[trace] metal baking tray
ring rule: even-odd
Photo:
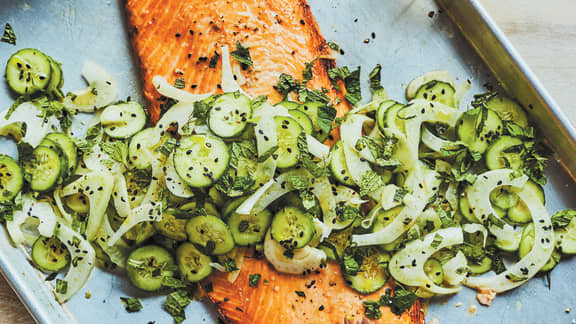
[[[363,66],[363,78],[377,62],[383,65],[383,84],[393,98],[403,99],[405,85],[414,77],[432,70],[450,70],[457,78],[457,82],[472,81],[472,89],[463,102],[470,102],[471,94],[485,91],[484,84],[500,85],[525,105],[557,154],[548,169],[549,183],[546,187],[547,207],[550,213],[568,207],[576,207],[573,199],[576,189],[570,173],[563,169],[576,170],[576,133],[564,115],[484,10],[476,0],[361,0],[309,0],[312,10],[326,39],[337,42],[346,53],[338,58],[338,65]],[[65,90],[72,90],[86,86],[80,76],[81,65],[86,60],[96,61],[113,73],[119,84],[121,94],[141,99],[139,80],[132,57],[121,0],[0,0],[0,23],[9,22],[14,28],[19,39],[16,47],[0,42],[0,61],[4,62],[17,48],[36,47],[63,62],[65,77]],[[170,323],[172,318],[162,310],[163,297],[138,292],[122,277],[96,269],[86,287],[63,307],[56,302],[42,275],[31,266],[19,249],[11,246],[3,227],[0,231],[0,269],[38,322],[59,324],[72,322],[85,323],[136,322]],[[571,307],[576,310],[576,281],[570,278],[576,267],[576,260],[566,260],[551,273],[551,288],[544,278],[536,278],[520,288],[498,297],[490,308],[479,307],[475,315],[468,312],[468,306],[476,304],[473,290],[466,289],[452,297],[432,299],[428,309],[427,320],[437,319],[442,323],[569,323],[575,315],[565,313],[564,308]],[[187,308],[188,323],[216,322],[214,308],[206,303],[194,302]],[[144,309],[136,314],[126,314],[120,301],[120,296],[133,296],[142,298]],[[0,86],[0,103],[4,110],[13,100],[5,86]],[[14,145],[0,138],[0,152],[15,154]],[[87,290],[92,294],[90,300],[85,297]]]

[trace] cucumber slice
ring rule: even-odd
[[[377,125],[382,133],[384,133],[384,129],[387,127],[386,124],[386,118],[387,110],[391,107],[398,103],[392,100],[389,100],[382,102],[378,107],[376,111],[376,116],[375,116],[377,124]]]
[[[213,104],[208,114],[208,119],[207,123],[210,129],[214,134],[224,138],[234,137],[240,135],[245,129],[249,119],[252,117],[252,111],[249,98],[238,92],[233,93],[229,93],[219,96]]]
[[[51,133],[47,134],[45,138],[52,141],[57,144],[59,148],[62,152],[66,158],[67,163],[66,178],[72,175],[76,169],[77,165],[77,149],[75,144],[71,138],[67,135],[63,133]]]
[[[146,114],[140,104],[133,101],[129,101],[108,106],[102,113],[100,117],[100,122],[106,134],[111,137],[122,139],[130,137],[137,133],[145,127],[146,123]]]
[[[60,158],[61,166],[60,170],[59,183],[66,177],[68,169],[68,162],[66,157],[62,151],[60,147],[60,146],[50,139],[45,138],[40,142],[38,147],[45,147],[49,148],[57,153]]]
[[[34,191],[47,191],[54,187],[58,182],[62,173],[62,159],[58,152],[45,146],[39,146],[33,151],[34,161],[26,164],[24,168],[26,173],[30,175],[30,188]]]
[[[517,194],[511,191],[509,187],[503,186],[504,187],[495,188],[490,194],[490,200],[492,204],[499,208],[507,210],[518,204],[519,198]]]
[[[188,235],[189,240],[197,246],[198,246],[200,250],[209,255],[222,255],[231,251],[234,247],[234,240],[228,226],[218,217],[210,215],[206,215],[204,216],[196,216],[187,221],[185,228]]]
[[[266,209],[255,214],[246,215],[235,213],[232,214],[228,220],[228,224],[235,242],[237,244],[241,246],[253,245],[263,241],[264,238],[272,219],[272,213]]]
[[[271,234],[273,239],[281,244],[286,249],[290,250],[303,248],[310,242],[315,232],[313,217],[297,207],[287,206],[277,212],[274,217],[271,226]]]
[[[137,133],[131,138],[130,143],[128,149],[129,163],[138,169],[146,169],[151,166],[152,161],[154,156],[154,150],[160,144],[157,142],[156,129],[152,127],[144,129]]]
[[[357,272],[356,275],[344,274],[344,280],[350,287],[362,294],[370,294],[380,289],[387,282],[388,278],[387,267],[390,257],[387,253],[380,252],[373,248],[362,260],[360,267],[360,271]]]
[[[314,127],[314,135],[320,142],[324,142],[328,138],[329,134],[325,133],[319,129],[318,119],[319,111],[325,104],[320,102],[307,102],[300,105],[298,109],[302,111],[308,115]]]
[[[145,242],[156,234],[156,230],[152,222],[144,222],[136,225],[124,234],[123,238],[133,242],[136,245],[140,245]]]
[[[301,106],[301,104],[293,101],[285,100],[280,102],[276,105],[284,106],[283,107],[290,110],[297,109]]]
[[[397,103],[388,108],[385,115],[383,124],[385,129],[386,128],[393,128],[397,127],[402,131],[404,130],[402,126],[403,126],[402,120],[397,119],[398,112],[403,108],[404,108],[404,104]]]
[[[459,210],[463,217],[468,221],[472,223],[478,222],[470,205],[467,197],[464,193],[459,196]]]
[[[529,210],[523,200],[519,200],[516,204],[508,210],[508,214],[507,215],[510,220],[517,223],[526,223],[530,222],[532,218]],[[521,190],[529,190],[533,192],[540,200],[545,205],[545,197],[544,192],[541,186],[530,180],[529,179]]]
[[[439,102],[446,105],[450,107],[455,107],[455,101],[454,99],[455,95],[455,90],[453,86],[449,83],[441,81],[436,80],[432,80],[422,85],[418,90],[415,95],[414,99],[423,99],[425,100]]]
[[[524,228],[522,232],[522,236],[519,249],[518,254],[521,259],[523,258],[531,251],[534,244],[534,223],[530,223]],[[546,272],[551,270],[560,262],[561,255],[555,248],[548,262],[539,270],[542,272]]]
[[[456,123],[456,131],[458,138],[468,146],[470,150],[475,152],[484,153],[488,147],[490,143],[502,133],[503,127],[502,121],[498,115],[492,110],[483,108],[477,108],[472,110],[465,112]],[[480,131],[479,136],[477,136],[477,128],[482,127],[483,114],[486,114],[482,129]]]
[[[208,201],[205,201],[204,204],[203,208],[209,216],[210,215],[220,217],[220,213],[217,207],[212,203]],[[196,208],[197,204],[195,201],[193,201],[180,206],[181,211],[182,210],[192,210]]]
[[[176,255],[179,269],[182,276],[189,282],[197,282],[209,276],[212,271],[212,267],[210,266],[211,258],[201,253],[192,243],[185,242],[177,248]]]
[[[325,251],[328,258],[335,261],[339,261],[343,256],[345,250],[350,246],[351,242],[351,237],[354,227],[350,226],[345,229],[337,231],[333,231],[327,238],[322,241],[318,247]]]
[[[452,85],[454,88],[454,77],[447,71],[440,70],[438,71],[431,71],[424,74],[410,81],[406,89],[405,95],[408,100],[414,99],[418,90],[425,84],[432,81],[438,81],[446,83]]]
[[[154,222],[153,224],[157,232],[162,235],[174,240],[179,241],[185,241],[187,238],[187,234],[185,228],[187,219],[183,218],[177,218],[174,214],[175,209],[169,208],[163,212],[162,221]]]
[[[333,146],[331,150],[330,159],[330,169],[334,177],[341,183],[347,186],[355,186],[355,184],[348,169],[343,146],[342,142],[338,140]]]
[[[192,135],[181,140],[179,147],[177,147],[174,153],[174,165],[177,172],[184,181],[192,187],[197,188],[207,187],[213,185],[224,173],[228,167],[230,157],[229,150],[224,141],[215,136],[205,135]]]
[[[274,120],[276,128],[278,141],[278,150],[275,152],[278,154],[277,163],[277,168],[288,168],[297,164],[299,159],[300,153],[298,146],[298,137],[303,130],[297,121],[290,117],[276,116]]]
[[[305,133],[311,135],[313,134],[314,128],[312,121],[307,114],[300,110],[294,109],[288,111],[292,118],[297,121],[297,122],[302,128]]]
[[[563,254],[572,255],[576,254],[576,217],[573,217],[572,219],[565,229],[559,239],[559,244],[560,249]]]
[[[76,193],[78,194],[73,194],[64,198],[64,201],[67,207],[69,208],[74,212],[81,214],[88,214],[90,205],[89,207],[88,197],[82,193]]]
[[[505,96],[500,95],[496,95],[491,98],[485,102],[485,106],[490,109],[496,112],[503,121],[513,122],[522,127],[528,127],[528,119],[526,114],[522,106],[515,101]]]
[[[11,157],[6,155],[0,155],[0,203],[9,201],[13,199],[20,191],[23,185],[23,175],[22,170],[18,164],[18,162]]]
[[[175,263],[171,254],[165,249],[156,245],[148,245],[136,249],[128,256],[126,263],[126,269],[130,282],[136,287],[145,291],[155,291],[159,290],[163,287],[162,283],[164,277],[172,277],[174,274]]]
[[[67,266],[70,260],[70,255],[68,250],[62,242],[55,237],[44,237],[40,236],[34,243],[32,247],[32,261],[37,267],[46,272],[58,272]]]
[[[19,95],[32,95],[47,88],[50,83],[52,72],[52,68],[48,56],[36,49],[26,48],[13,54],[8,60],[5,72],[7,81],[10,88]]]
[[[515,170],[517,170],[521,168],[523,164],[523,154],[522,154],[524,147],[521,139],[509,136],[501,136],[491,143],[486,152],[486,164],[488,168],[492,170],[496,169],[509,168]]]
[[[55,98],[61,99],[63,96],[61,89],[64,83],[63,72],[61,68],[61,63],[55,61],[52,57],[48,56],[50,62],[51,68],[51,72],[52,70],[50,81],[47,88]]]
[[[492,264],[492,259],[488,257],[484,257],[479,264],[468,261],[469,273],[472,275],[476,276],[481,275],[491,270]]]
[[[442,265],[438,260],[433,258],[429,258],[424,264],[424,271],[429,278],[433,282],[438,285],[442,284],[444,280],[444,274],[443,270]]]
[[[233,214],[236,210],[248,197],[238,197],[238,198],[231,200],[227,201],[222,209],[222,218],[226,220],[227,219]]]

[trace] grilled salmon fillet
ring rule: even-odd
[[[154,76],[163,76],[172,84],[178,78],[185,79],[185,90],[193,93],[222,92],[219,88],[222,76],[220,59],[221,45],[228,45],[232,51],[238,42],[249,48],[253,64],[253,68],[241,69],[236,66],[235,77],[241,81],[243,90],[253,97],[267,95],[271,104],[280,101],[281,97],[273,88],[282,72],[300,79],[307,63],[319,58],[312,67],[313,77],[307,84],[310,89],[328,89],[328,95],[334,100],[342,95],[333,89],[327,71],[335,65],[332,59],[324,59],[332,54],[321,34],[308,6],[303,0],[125,0],[130,32],[142,75],[144,94],[149,101],[149,110],[152,120],[156,121],[165,102],[152,83]],[[360,296],[345,285],[338,265],[330,264],[323,271],[305,276],[286,275],[276,272],[265,260],[246,258],[239,276],[232,285],[224,274],[217,274],[211,278],[213,291],[208,294],[222,317],[233,323],[362,323],[368,321],[363,315],[362,300],[377,300],[383,291],[367,296]],[[383,307],[381,319],[376,323],[423,323],[423,314],[418,301],[410,311],[399,317]],[[261,288],[256,289],[248,286],[249,274],[262,274]],[[336,105],[340,117],[349,109],[345,102]],[[299,297],[294,291],[303,291],[307,297]]]
[[[260,323],[264,324],[295,323],[324,323],[328,324],[355,323],[384,323],[388,324],[401,323],[424,323],[424,315],[420,305],[420,300],[416,302],[411,309],[400,316],[395,315],[386,307],[381,307],[382,317],[378,320],[370,320],[364,316],[364,310],[363,301],[370,300],[377,301],[384,292],[384,288],[369,295],[361,295],[350,288],[345,283],[338,265],[330,262],[324,270],[304,276],[283,274],[276,271],[264,260],[245,258],[239,275],[233,284],[229,282],[227,274],[223,273],[216,274],[209,278],[212,284],[212,290],[209,294],[210,300],[218,307],[218,311],[221,317],[233,323]],[[261,274],[258,287],[250,287],[249,282],[251,274]]]

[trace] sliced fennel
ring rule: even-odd
[[[98,172],[93,172],[82,176],[75,181],[69,184],[62,189],[62,196],[67,196],[78,193],[83,193],[88,197],[89,203],[89,208],[88,221],[85,234],[87,239],[90,241],[94,239],[105,215],[106,211],[114,186],[114,176],[110,173],[106,171],[102,171]]]
[[[391,275],[398,281],[406,285],[418,287],[437,294],[454,294],[462,289],[459,287],[443,287],[435,284],[426,274],[423,267],[427,259],[433,254],[443,248],[463,243],[463,235],[462,230],[458,227],[450,227],[452,228],[441,229],[427,235],[421,240],[415,240],[407,243],[405,248],[401,250],[392,257],[389,264],[389,270]]]
[[[497,275],[467,278],[463,283],[467,286],[478,289],[488,288],[493,290],[498,293],[506,291],[522,285],[535,275],[548,261],[554,249],[554,234],[550,216],[536,193],[531,190],[523,190],[517,193],[520,199],[524,201],[532,216],[535,225],[534,244],[532,248],[528,254],[517,262],[509,266],[507,270]]]
[[[406,98],[409,100],[413,99],[416,95],[417,91],[419,90],[421,86],[431,81],[441,81],[449,84],[454,87],[454,77],[447,71],[442,70],[438,71],[432,71],[425,73],[425,74],[414,79],[409,83],[406,89]]]
[[[274,267],[277,271],[292,274],[299,274],[308,273],[315,270],[320,269],[326,260],[326,254],[322,250],[308,246],[301,249],[297,249],[293,251],[293,256],[289,258],[285,256],[285,250],[279,243],[272,239],[270,233],[267,233],[264,243],[264,254],[266,258]]]
[[[80,290],[88,280],[91,272],[95,265],[95,251],[91,244],[78,233],[66,225],[59,223],[58,226],[58,230],[56,235],[61,242],[67,247],[71,257],[71,264],[66,275],[63,280],[67,283],[67,288],[65,292],[55,292],[56,297],[60,303],[64,303]]]
[[[213,92],[202,94],[196,95],[184,90],[179,89],[170,84],[166,79],[161,76],[153,76],[152,82],[159,93],[164,96],[170,98],[174,99],[180,102],[187,103],[192,103],[203,100],[211,96]]]
[[[82,74],[89,86],[83,89],[73,92],[72,94],[65,97],[63,102],[66,107],[82,112],[93,112],[109,105],[116,101],[118,94],[116,83],[111,75],[94,62],[85,62],[82,69]]]
[[[148,221],[152,222],[161,221],[162,219],[162,203],[148,202],[141,205],[131,210],[129,214],[121,225],[116,232],[112,235],[108,241],[108,246],[114,246],[122,237],[125,234],[132,228],[140,223]]]
[[[463,282],[468,274],[469,268],[467,264],[467,259],[462,251],[458,251],[456,256],[446,262],[443,266],[444,278],[445,282],[452,286],[456,286]]]
[[[25,233],[22,228],[25,223],[36,219],[40,223],[37,227],[39,235],[50,237],[54,235],[58,221],[58,219],[53,210],[52,206],[46,201],[37,200],[28,195],[24,195],[22,198],[23,203],[22,210],[16,211],[14,212],[13,219],[6,222],[8,232],[13,242],[17,245],[28,244],[34,241],[38,236],[34,234],[32,238],[29,233]]]
[[[29,144],[35,148],[42,140],[44,136],[55,129],[59,128],[59,123],[55,116],[46,117],[47,122],[44,122],[44,119],[37,117],[41,115],[42,111],[38,105],[32,102],[24,102],[17,107],[7,119],[6,116],[9,110],[0,111],[0,135],[4,135],[13,134],[14,129],[14,125],[17,125],[17,131],[20,132],[22,128],[22,124],[26,124],[26,134],[20,140]],[[16,136],[14,137],[17,139],[20,137]]]

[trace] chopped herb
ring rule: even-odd
[[[383,187],[384,183],[381,177],[377,173],[372,170],[365,172],[361,177],[359,185],[360,189],[359,194],[363,196],[376,191]]]
[[[305,176],[290,176],[290,180],[294,189],[298,191],[305,190],[307,190],[309,186],[309,179]]]
[[[182,89],[186,86],[184,78],[176,78],[175,82],[174,83],[174,87],[178,89]]]
[[[237,42],[237,49],[231,52],[230,55],[244,65],[250,66],[251,67],[253,66],[253,62],[248,48],[243,46],[240,42]]]
[[[186,290],[178,290],[171,293],[167,296],[164,304],[164,308],[173,318],[175,323],[179,323],[183,322],[186,318],[185,313],[185,307],[189,305],[191,300]]]
[[[166,287],[173,288],[184,288],[187,286],[185,282],[183,280],[177,279],[173,277],[163,277],[162,280],[162,285]]]
[[[203,101],[199,101],[194,103],[194,106],[193,117],[196,118],[199,123],[205,123],[206,121],[207,116],[208,112],[211,108],[209,104]]]
[[[326,165],[322,166],[321,164],[326,162],[315,163],[310,156],[305,132],[302,132],[298,138],[298,144],[297,144],[301,154],[302,164],[305,169],[314,177],[317,178],[328,176],[330,176],[330,172]]]
[[[258,108],[267,101],[268,97],[265,95],[261,95],[256,98],[251,100],[250,105],[253,111],[254,110]]]
[[[394,314],[399,315],[403,314],[407,310],[411,308],[414,303],[417,299],[416,295],[408,290],[400,286],[396,286],[394,291],[394,295],[392,297],[389,291],[384,295],[382,295],[378,303],[383,306],[388,306]]]
[[[340,49],[339,45],[332,41],[328,41],[330,42],[327,42],[328,47],[331,48],[331,49],[336,51],[340,51]]]
[[[251,287],[258,288],[259,282],[261,278],[261,274],[253,274],[249,275],[249,286]]]
[[[226,272],[231,272],[239,270],[234,259],[227,258],[223,263]]]
[[[57,279],[56,282],[56,292],[60,294],[66,294],[68,290],[68,282],[65,280]]]
[[[279,76],[278,84],[274,86],[274,89],[284,96],[293,91],[297,91],[300,87],[300,83],[291,76],[287,74],[283,73]]]
[[[430,246],[434,249],[438,248],[442,242],[443,241],[443,237],[437,233],[436,233]]]
[[[380,319],[382,315],[379,302],[373,301],[363,301],[364,307],[364,313],[368,318],[373,319]]]
[[[572,209],[567,209],[565,210],[559,211],[552,215],[551,219],[553,227],[556,229],[563,228],[567,226],[576,215],[576,210]]]
[[[102,151],[109,155],[111,159],[123,164],[126,162],[128,153],[128,144],[122,141],[117,140],[115,141],[99,143],[100,147],[101,147]]]
[[[342,90],[337,83],[337,79],[341,79],[344,83],[346,90],[345,98],[348,102],[354,106],[362,100],[360,85],[360,67],[353,71],[351,71],[346,67],[341,67],[337,68],[334,68],[328,71],[329,77],[333,85],[338,91],[342,91]]]
[[[324,105],[318,106],[318,116],[317,125],[323,134],[329,134],[332,130],[332,126],[337,113],[336,109],[330,106]]]
[[[14,31],[12,27],[9,23],[6,23],[5,26],[4,32],[2,38],[0,38],[0,41],[3,42],[13,45],[16,45],[16,36]]]
[[[402,203],[404,198],[409,192],[409,191],[403,188],[398,188],[395,192],[393,200],[396,202],[401,203]]]
[[[162,143],[162,145],[155,150],[155,151],[160,153],[166,157],[170,155],[176,146],[177,142],[176,139],[172,138],[171,138]]]
[[[345,205],[340,205],[336,206],[335,211],[339,221],[343,222],[344,221],[354,219],[360,217],[360,209],[349,204],[343,204]]]
[[[137,312],[139,312],[143,307],[139,299],[138,298],[130,297],[120,297],[121,300],[124,305],[125,310],[130,313]]]
[[[381,84],[381,72],[382,66],[378,63],[370,73],[369,75],[370,87],[371,91],[375,92],[376,91],[382,90],[383,88]]]
[[[305,64],[305,68],[302,73],[302,83],[305,84],[305,83],[313,78],[312,67],[313,69],[314,64],[317,60],[319,58],[316,58],[312,60],[312,61]]]

